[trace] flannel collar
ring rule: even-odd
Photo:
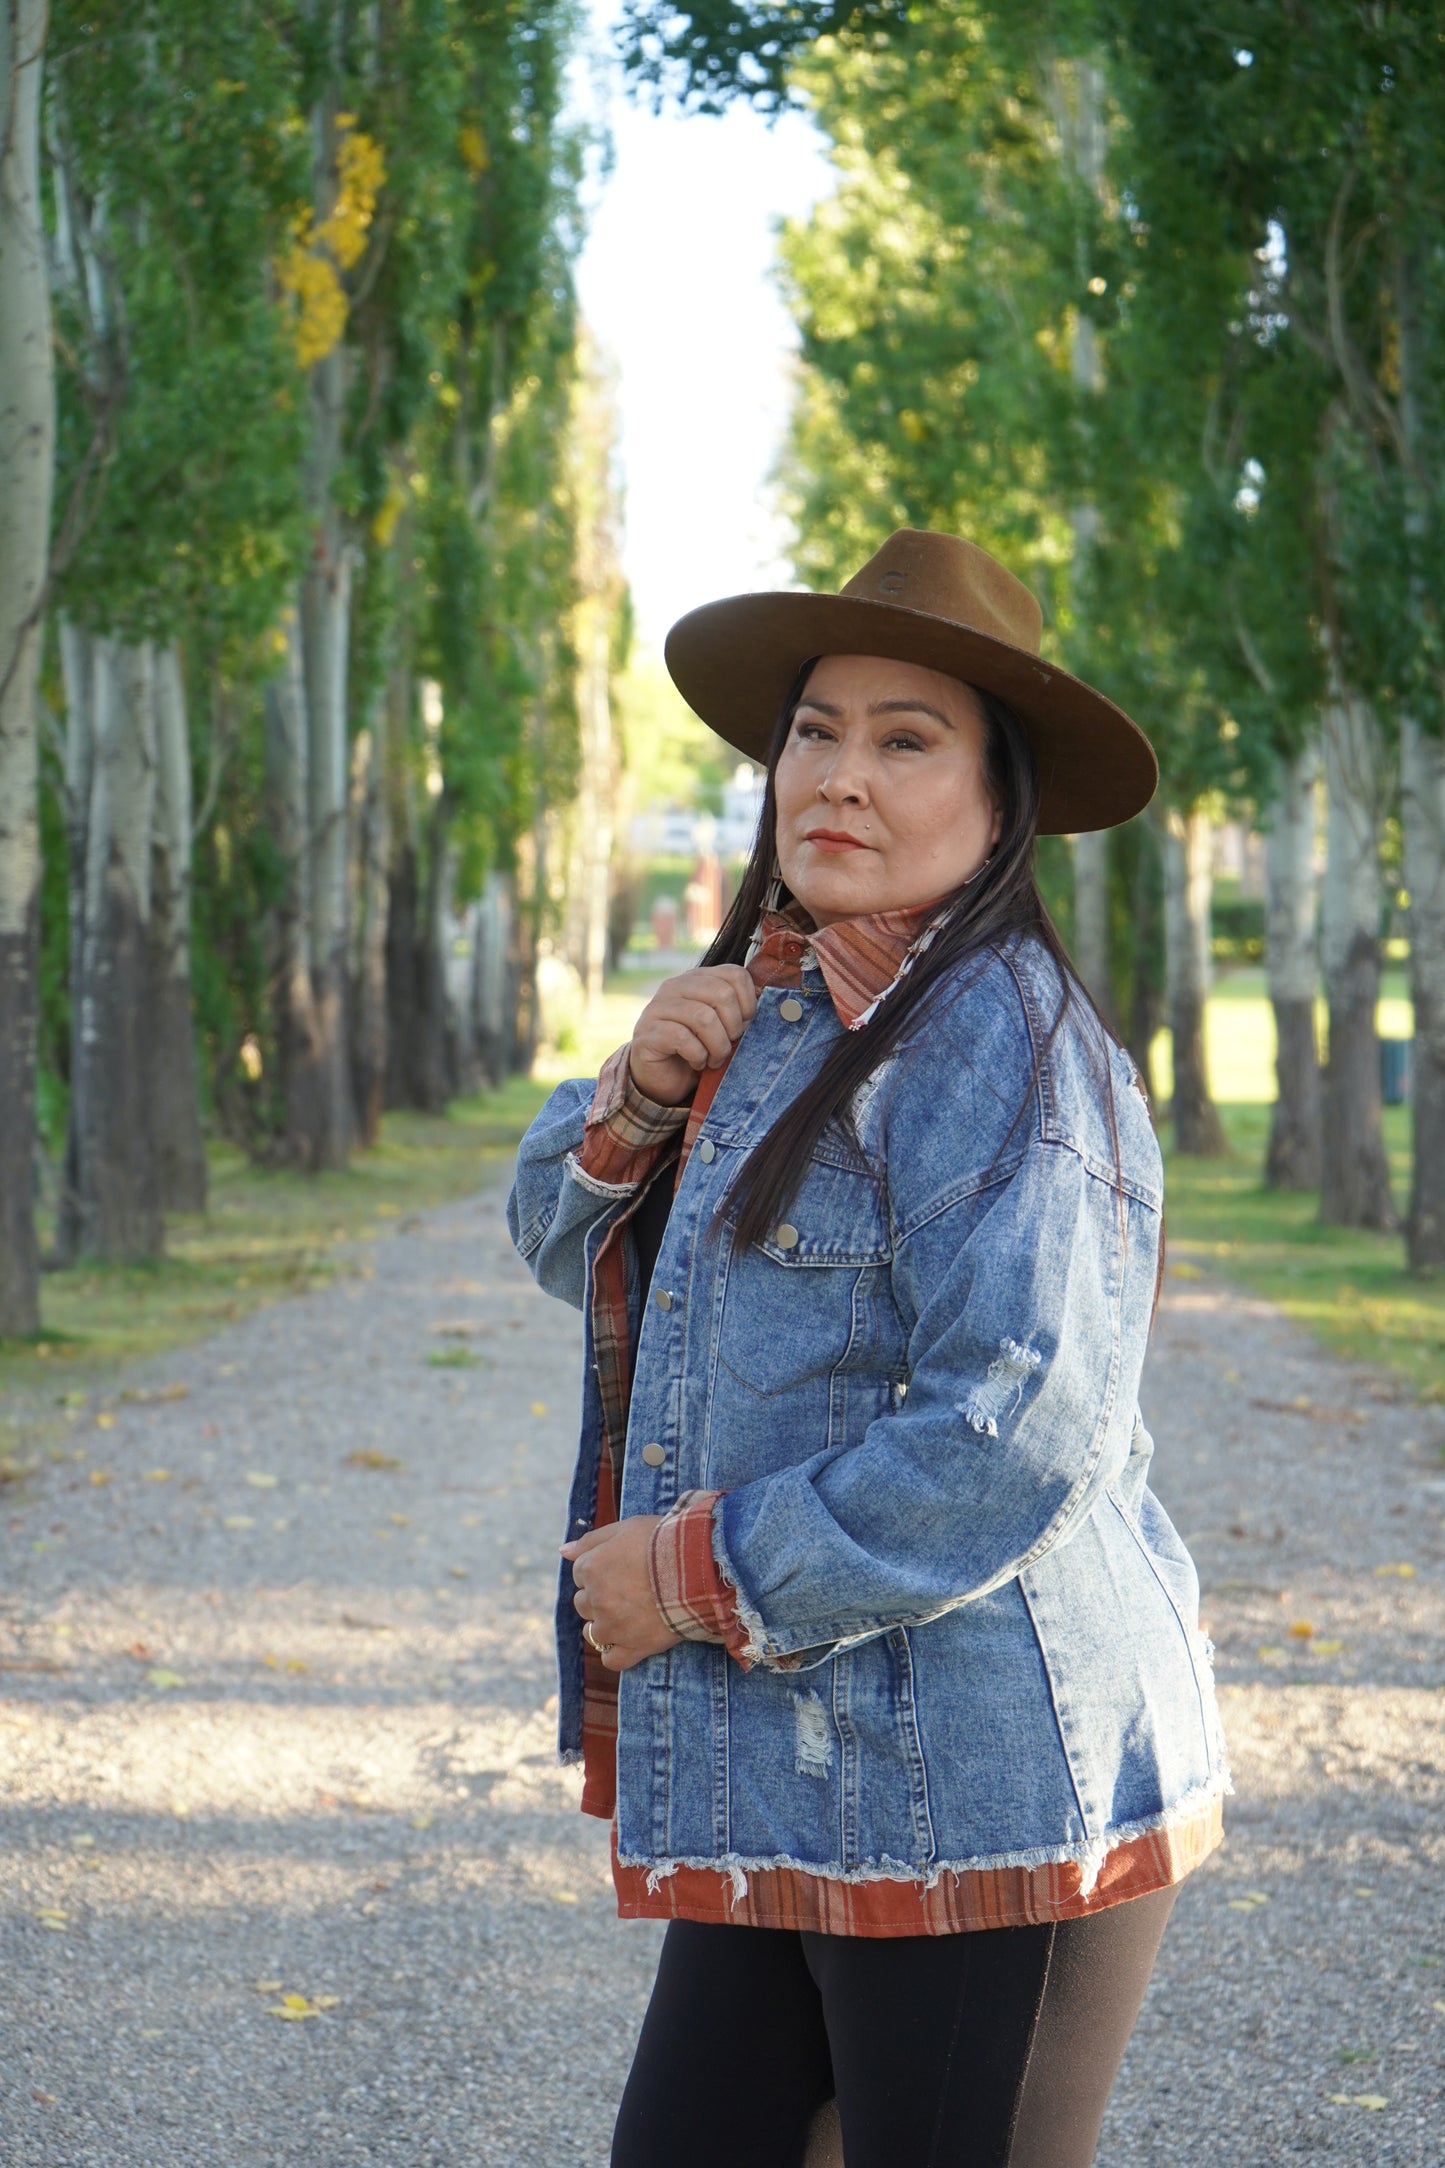
[[[864,1027],[921,956],[951,916],[952,904],[936,899],[919,905],[842,920],[822,929],[815,928],[809,914],[795,901],[780,910],[764,910],[746,966],[758,987],[800,984],[803,961],[809,949],[818,964],[840,1020],[850,1031]]]

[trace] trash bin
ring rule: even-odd
[[[1411,1099],[1412,1039],[1380,1036],[1379,1042],[1381,1093],[1383,1104],[1390,1106],[1404,1105]]]

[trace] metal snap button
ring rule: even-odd
[[[790,1223],[785,1222],[778,1225],[774,1237],[776,1245],[783,1249],[790,1249],[798,1244],[800,1238],[798,1229]]]
[[[665,1449],[660,1443],[650,1442],[642,1447],[641,1457],[645,1464],[651,1467],[658,1467],[662,1465],[667,1457]]]
[[[673,1298],[670,1292],[664,1288],[660,1288],[655,1291],[654,1299],[658,1308],[665,1312],[670,1311],[673,1305]]]
[[[794,997],[790,996],[780,1002],[778,1014],[781,1018],[791,1023],[800,1020],[804,1014],[804,1005]]]
[[[710,1164],[716,1156],[716,1147],[710,1139],[704,1138],[699,1143],[697,1147],[699,1158],[706,1164]]]

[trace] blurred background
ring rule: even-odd
[[[1110,836],[1044,839],[1041,885],[1083,976],[1143,1069],[1171,1158],[1171,1238],[1215,1257],[1348,1351],[1389,1361],[1429,1389],[1445,1338],[1445,771],[1442,719],[1445,103],[1438,10],[1238,0],[1204,14],[1127,0],[899,1],[632,0],[201,6],[198,0],[10,0],[0,40],[0,1334],[20,1366],[191,1333],[309,1275],[374,1212],[463,1188],[562,1075],[592,1073],[658,980],[706,946],[731,898],[758,813],[760,777],[689,714],[661,666],[667,625],[692,604],[756,586],[837,585],[899,524],[967,533],[1003,558],[1041,598],[1046,651],[1126,706],[1158,746],[1163,782],[1148,813]]]

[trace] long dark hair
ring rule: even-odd
[[[760,1241],[784,1216],[817,1141],[831,1121],[853,1134],[849,1108],[859,1087],[889,1058],[937,988],[970,957],[982,958],[1008,936],[1028,933],[1044,944],[1058,967],[1060,999],[1010,1135],[1022,1119],[1041,1063],[1070,1008],[1081,1008],[1089,1024],[1108,1110],[1118,1171],[1119,1144],[1106,1042],[1115,1038],[1079,978],[1035,884],[1034,855],[1039,805],[1038,774],[1030,741],[1018,716],[1002,698],[974,688],[984,711],[983,779],[1002,820],[997,841],[986,867],[954,893],[955,909],[938,936],[863,1029],[845,1032],[830,1051],[816,1077],[792,1100],[746,1159],[723,1204],[740,1246]],[[753,851],[733,903],[703,963],[743,964],[776,871],[776,769],[816,656],[801,667],[778,719],[769,752],[764,798]]]

